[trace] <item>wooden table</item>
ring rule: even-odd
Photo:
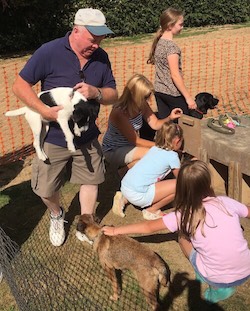
[[[236,200],[241,201],[242,199],[242,173],[250,177],[250,117],[246,116],[240,117],[241,123],[242,126],[237,126],[233,135],[223,134],[215,131],[207,127],[207,119],[200,120],[185,115],[180,118],[179,123],[184,132],[184,150],[199,159],[209,163],[211,159],[216,161],[228,167],[228,195]]]

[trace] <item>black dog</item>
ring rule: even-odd
[[[195,97],[195,101],[197,105],[197,109],[193,110],[189,109],[189,115],[196,118],[201,119],[202,119],[204,114],[207,114],[208,109],[214,109],[217,104],[218,104],[219,100],[215,98],[212,94],[205,92],[201,92],[203,93],[198,93]],[[140,137],[144,139],[146,139],[152,141],[154,140],[155,132],[143,119],[143,125],[141,129],[140,130]],[[157,117],[157,111],[155,114],[156,114]]]
[[[218,104],[219,100],[215,98],[212,94],[205,92],[201,92],[203,93],[198,93],[195,97],[195,101],[197,105],[197,109],[193,110],[189,110],[190,117],[191,116],[200,119],[202,119],[204,114],[207,114],[208,109],[214,109],[217,104]]]

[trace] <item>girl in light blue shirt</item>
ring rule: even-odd
[[[155,141],[155,146],[151,147],[145,156],[134,165],[125,175],[121,182],[121,189],[122,197],[117,198],[117,202],[113,202],[120,208],[120,216],[125,216],[123,211],[126,203],[129,202],[138,207],[142,208],[143,217],[146,219],[156,219],[162,217],[163,215],[161,208],[173,201],[175,193],[176,179],[164,179],[171,171],[176,178],[180,167],[180,160],[177,152],[181,147],[183,140],[183,132],[179,125],[171,121],[165,123],[160,130],[157,131]]]

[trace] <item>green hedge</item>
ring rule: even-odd
[[[239,23],[245,22],[249,20],[250,7],[249,0],[217,0],[213,2],[204,0],[204,1],[189,0],[183,1],[177,0],[174,2],[170,1],[154,0],[135,1],[127,0],[98,0],[72,1],[58,0],[54,1],[50,0],[8,0],[8,6],[0,10],[0,49],[1,53],[14,52],[19,52],[23,50],[31,50],[35,49],[43,43],[57,37],[62,36],[72,27],[73,17],[77,9],[84,7],[91,7],[101,9],[107,18],[107,24],[110,26],[117,36],[131,36],[137,34],[151,33],[155,32],[158,27],[159,16],[162,11],[169,6],[179,7],[186,12],[185,19],[185,27],[196,27],[210,25],[219,25]]]

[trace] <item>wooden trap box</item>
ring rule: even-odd
[[[183,115],[178,119],[178,123],[183,130],[184,140],[184,146],[183,150],[192,155],[200,159],[201,147],[202,147],[201,132],[201,120],[190,116],[184,115]]]

